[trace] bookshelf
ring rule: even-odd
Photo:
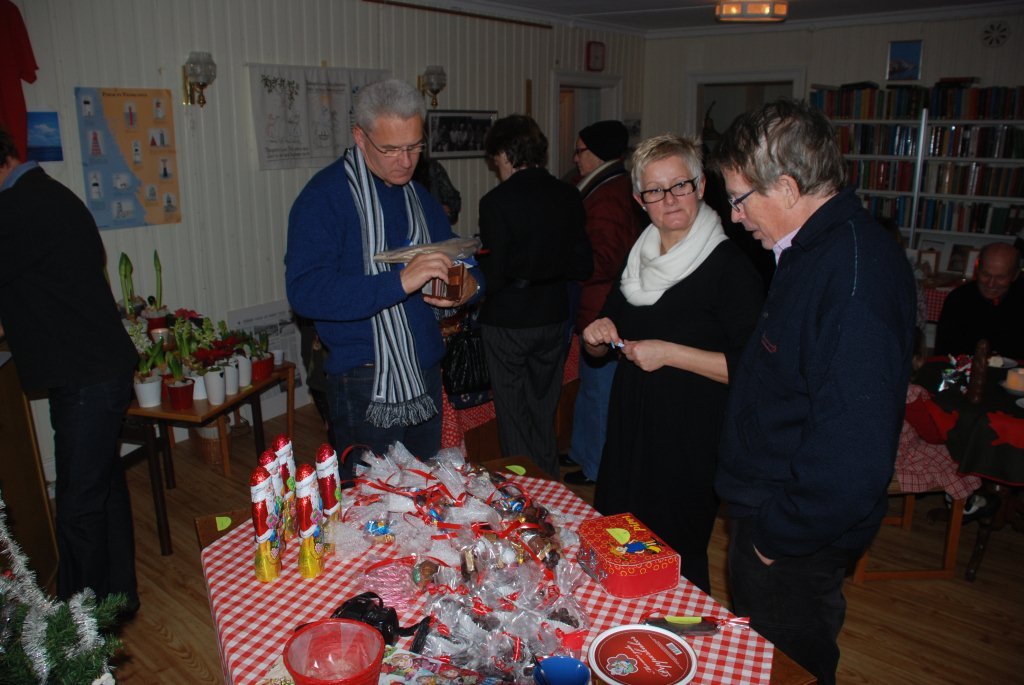
[[[847,165],[849,179],[871,214],[893,220],[908,239],[909,247],[939,249],[939,270],[946,270],[954,256],[996,240],[1011,241],[1024,226],[1024,87],[974,87],[958,81],[929,88],[918,86],[892,86],[882,89],[868,82],[838,87],[812,86],[810,102],[832,119]]]

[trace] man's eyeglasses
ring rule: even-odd
[[[739,212],[744,210],[742,203],[752,194],[756,191],[753,187],[752,189],[736,198],[727,197],[727,201],[733,210]]]
[[[697,191],[697,183],[701,176],[696,176],[694,178],[682,181],[673,185],[667,189],[660,188],[656,188],[640,191],[639,194],[643,202],[647,204],[660,202],[664,199],[667,192],[671,192],[672,196],[683,197],[691,194]]]
[[[405,154],[413,155],[421,153],[425,147],[425,142],[420,142],[413,145],[397,147],[395,146],[389,146],[382,148],[375,143],[365,130],[363,130],[363,135],[378,152],[385,157],[390,158],[395,158]]]
[[[590,148],[585,147],[581,147],[579,148],[574,148],[574,156],[578,156],[583,155],[581,154],[589,149]]]

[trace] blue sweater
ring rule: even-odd
[[[363,272],[362,231],[345,172],[343,158],[339,159],[313,176],[297,198],[290,212],[285,264],[287,297],[295,313],[314,320],[319,337],[329,350],[325,366],[326,373],[338,374],[375,361],[371,320],[379,311],[401,302],[413,335],[421,368],[426,369],[439,363],[444,353],[443,342],[433,308],[425,303],[419,293],[406,295],[400,281],[401,265],[391,265],[391,270],[370,277]],[[409,230],[402,187],[389,185],[373,177],[383,213],[388,250],[408,245]],[[427,221],[432,242],[456,237],[441,207],[421,185],[414,183]]]
[[[728,502],[731,517],[754,517],[754,545],[768,558],[805,556],[829,545],[850,550],[866,547],[878,529],[886,507],[886,488],[892,476],[909,377],[916,294],[911,268],[898,244],[864,211],[851,189],[834,196],[807,221],[780,259],[759,322],[731,380],[716,483],[718,494]]]

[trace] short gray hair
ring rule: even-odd
[[[837,192],[845,183],[846,175],[842,157],[832,125],[822,112],[810,107],[806,102],[789,99],[780,99],[737,118],[723,136],[711,160],[711,167],[721,172],[732,170],[742,174],[758,192],[763,192],[776,183],[783,174],[794,178],[800,192],[807,195],[830,194]]]
[[[680,157],[692,175],[699,177],[703,176],[702,154],[700,145],[696,140],[669,133],[657,136],[644,140],[636,147],[631,159],[633,185],[636,192],[640,193],[644,170],[648,164],[671,157]]]
[[[418,116],[425,121],[426,112],[423,97],[412,85],[399,79],[389,79],[368,84],[359,89],[355,97],[354,108],[354,121],[363,130],[372,131],[378,119],[388,117],[408,119]]]

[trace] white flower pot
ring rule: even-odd
[[[156,407],[161,405],[162,378],[159,376],[151,376],[143,381],[135,383],[135,391],[140,407]]]
[[[192,373],[191,376],[194,381],[194,387],[193,400],[203,400],[207,399],[207,395],[205,383],[205,376],[197,373]]]
[[[224,370],[225,386],[227,395],[236,395],[239,391],[239,371],[237,366],[228,363]]]
[[[224,403],[226,395],[224,369],[209,369],[204,377],[206,387],[207,399],[210,405],[216,406]]]
[[[240,388],[246,388],[252,384],[252,369],[251,360],[247,357],[243,355],[237,355],[236,357],[239,376],[239,384]]]

